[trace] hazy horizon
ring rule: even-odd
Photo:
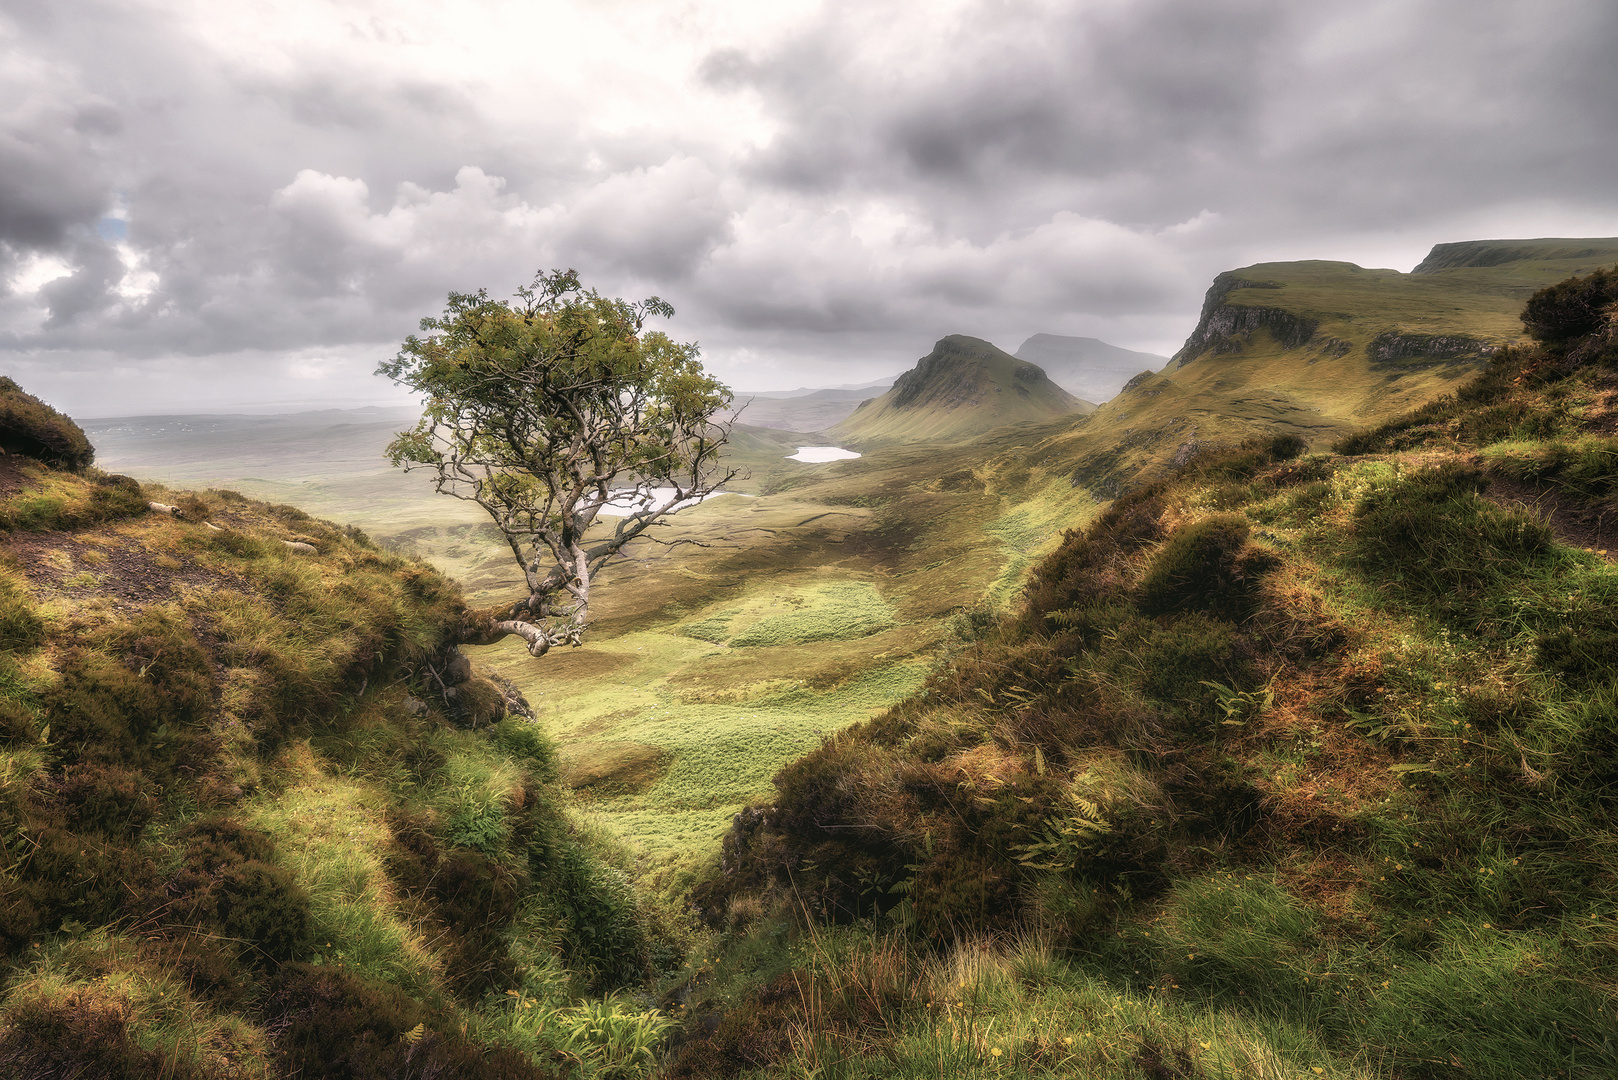
[[[13,104],[0,119],[0,369],[67,413],[94,416],[335,402],[355,406],[409,401],[372,371],[455,290],[508,296],[540,270],[572,266],[604,294],[672,301],[671,336],[700,343],[711,371],[748,392],[849,384],[904,370],[945,334],[978,336],[1008,349],[1035,333],[1097,338],[1123,348],[1170,355],[1190,332],[1213,275],[1258,261],[1328,259],[1409,270],[1437,243],[1475,239],[1618,235],[1618,68],[1618,8],[1598,0],[1406,0],[1298,5],[1278,0],[1037,0],[907,3],[585,0],[295,0],[256,8],[185,0],[0,0],[0,89]]]

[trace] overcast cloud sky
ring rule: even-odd
[[[373,370],[453,290],[508,294],[542,268],[575,267],[604,293],[671,300],[674,337],[701,342],[709,368],[737,388],[765,389],[862,381],[903,371],[945,333],[972,333],[1013,351],[1031,333],[1079,334],[1167,355],[1187,336],[1212,275],[1254,261],[1321,257],[1408,270],[1435,243],[1484,237],[1618,236],[1618,5],[1608,0],[1008,0],[771,0],[457,0],[0,0],[0,371],[75,416],[404,402]]]

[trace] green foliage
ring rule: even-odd
[[[519,1046],[532,1055],[560,1058],[582,1067],[585,1075],[603,1080],[622,1080],[649,1075],[656,1066],[658,1053],[676,1022],[656,1010],[643,1010],[616,993],[570,1008],[510,990],[509,1011],[491,1029],[512,1045]]]
[[[731,393],[702,370],[695,344],[677,344],[660,332],[642,332],[648,316],[671,317],[673,308],[655,297],[635,305],[584,289],[576,273],[556,271],[519,290],[520,306],[490,299],[486,292],[450,295],[444,315],[421,321],[428,338],[407,337],[397,356],[377,371],[425,397],[426,409],[416,428],[400,434],[387,450],[394,465],[432,469],[437,491],[477,504],[489,513],[525,576],[528,595],[502,621],[527,620],[524,635],[534,656],[560,643],[579,644],[589,620],[589,582],[599,568],[680,504],[663,501],[620,519],[612,532],[585,539],[603,504],[627,490],[648,499],[659,485],[675,487],[681,499],[705,495],[736,474],[717,465],[727,431],[713,420],[731,401]]]
[[[1072,872],[1079,868],[1095,840],[1111,830],[1112,826],[1106,821],[1099,806],[1074,790],[1068,790],[1066,813],[1053,815],[1041,822],[1035,840],[1015,847],[1017,861],[1032,869]]]
[[[515,717],[509,717],[494,726],[492,732],[495,744],[506,754],[527,766],[536,783],[553,786],[559,780],[559,768],[555,741],[541,724]]]
[[[1174,611],[1203,611],[1238,620],[1250,613],[1258,580],[1276,565],[1274,557],[1247,544],[1250,526],[1242,514],[1215,514],[1177,529],[1155,554],[1139,585],[1139,604],[1143,611],[1154,616]]]
[[[1574,277],[1540,290],[1532,295],[1525,305],[1521,317],[1524,327],[1535,340],[1546,344],[1561,345],[1599,330],[1608,307],[1618,302],[1618,271],[1603,269],[1582,277]]]
[[[89,466],[94,458],[94,449],[82,430],[73,420],[28,394],[12,378],[0,376],[0,447],[9,453],[16,453],[41,460],[53,466],[71,469],[81,469]]]
[[[640,901],[624,872],[605,864],[579,843],[565,841],[533,853],[536,867],[547,884],[547,905],[569,928],[564,937],[564,949],[571,967],[585,973],[588,984],[595,989],[611,989],[642,981],[650,972],[650,944]]]

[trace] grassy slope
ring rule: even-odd
[[[1217,337],[1200,349],[1184,349],[1164,371],[1139,382],[1081,421],[1053,427],[1041,453],[1072,462],[1076,478],[1098,494],[1109,495],[1145,476],[1157,475],[1196,446],[1227,445],[1269,430],[1293,431],[1319,447],[1348,432],[1451,391],[1484,363],[1472,348],[1451,356],[1426,354],[1412,336],[1408,355],[1384,360],[1373,354],[1373,345],[1385,334],[1470,338],[1487,348],[1518,340],[1522,332],[1517,316],[1528,296],[1538,288],[1618,258],[1618,240],[1496,242],[1439,246],[1450,262],[1480,261],[1488,265],[1452,266],[1408,274],[1325,261],[1257,264],[1220,276],[1198,332],[1225,309],[1268,309],[1317,324],[1305,343],[1291,344],[1271,326]],[[1219,296],[1215,292],[1232,279],[1273,287],[1240,287]]]
[[[745,818],[727,841],[726,872],[698,891],[716,931],[679,990],[698,1018],[670,1076],[1333,1076],[1606,1077],[1618,1070],[1618,872],[1611,791],[1618,778],[1618,571],[1609,520],[1618,504],[1618,329],[1569,374],[1555,351],[1510,350],[1459,395],[1344,444],[1349,452],[1288,460],[1285,442],[1202,456],[1177,477],[1117,502],[1034,572],[1025,609],[961,643],[921,693],[781,772],[771,807]],[[1520,506],[1524,498],[1554,510],[1554,528]]]
[[[664,539],[693,539],[711,547],[645,547],[609,570],[598,595],[599,622],[588,647],[534,661],[514,646],[481,650],[481,658],[516,681],[560,740],[567,774],[605,826],[636,843],[654,867],[671,869],[670,885],[715,856],[717,838],[738,806],[767,790],[769,776],[827,732],[878,712],[916,688],[948,621],[961,610],[1003,604],[1029,564],[1056,543],[1059,522],[1086,513],[1091,501],[1052,472],[1023,465],[1026,442],[1010,431],[977,446],[927,451],[883,448],[857,461],[816,465],[785,460],[805,436],[741,425],[733,433],[729,461],[749,474],[731,486],[758,498],[725,497],[682,514]],[[502,543],[459,504],[433,494],[417,475],[379,473],[365,461],[386,442],[389,425],[346,425],[337,433],[317,416],[193,430],[95,431],[113,447],[108,463],[142,477],[160,477],[173,470],[185,484],[281,494],[357,524],[392,549],[421,556],[462,582],[475,603],[511,598],[520,582]],[[736,609],[738,633],[758,610],[782,615],[787,634],[706,640],[699,626]],[[320,436],[315,449],[283,451],[300,482],[265,480],[273,471],[252,453],[259,443],[294,444],[310,429]],[[794,642],[791,625],[803,621],[818,635],[830,623],[833,636]],[[892,627],[858,617],[865,603],[883,608]],[[695,785],[714,775],[725,781],[712,791],[696,792]],[[341,448],[330,462],[317,456],[319,444]],[[229,471],[208,473],[209,454]]]
[[[569,810],[548,738],[534,724],[512,720],[481,732],[462,731],[410,701],[412,664],[437,650],[462,609],[458,588],[427,566],[379,552],[354,535],[294,511],[217,493],[182,498],[120,478],[56,471],[13,455],[0,458],[0,829],[0,1072],[8,1076],[219,1077],[393,1075],[536,1077],[644,1066],[662,1020],[624,1003],[579,997],[587,988],[637,982],[676,947],[615,866],[629,863]],[[147,511],[151,497],[182,503],[189,521]],[[315,545],[317,554],[292,550],[284,539]]]
[[[854,461],[793,467],[764,480],[765,495],[715,500],[681,514],[665,538],[700,540],[711,547],[643,548],[602,576],[598,625],[587,647],[535,661],[511,643],[481,651],[481,660],[516,682],[561,741],[564,770],[605,824],[643,850],[666,887],[675,888],[716,857],[718,838],[740,806],[767,793],[773,772],[814,746],[820,736],[877,713],[918,688],[951,622],[1003,606],[1028,565],[1057,543],[1060,523],[1092,513],[1093,502],[1061,479],[1019,464],[1026,448],[1012,431],[989,443],[961,449],[882,449]],[[484,581],[506,572],[494,561]]]

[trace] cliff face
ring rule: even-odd
[[[1367,352],[1374,363],[1387,364],[1418,358],[1439,359],[1481,358],[1495,351],[1497,347],[1476,337],[1465,334],[1427,334],[1408,332],[1387,331],[1380,334],[1367,345]]]
[[[1449,393],[1503,346],[1525,339],[1519,315],[1530,295],[1547,285],[1618,262],[1618,239],[1488,240],[1440,245],[1411,273],[1324,260],[1256,264],[1219,274],[1208,289],[1195,329],[1162,372],[1138,376],[1092,415],[1049,439],[1049,457],[1072,462],[1071,480],[1099,497],[1110,497],[1202,450],[1280,431],[1298,435],[1314,447]]]
[[[1172,366],[1182,366],[1209,352],[1218,354],[1240,350],[1259,330],[1268,330],[1286,348],[1297,348],[1306,344],[1315,336],[1320,324],[1320,319],[1298,314],[1278,307],[1226,302],[1231,293],[1243,290],[1280,290],[1286,287],[1282,282],[1248,279],[1236,271],[1219,274],[1207,293],[1197,327],[1171,361]]]

